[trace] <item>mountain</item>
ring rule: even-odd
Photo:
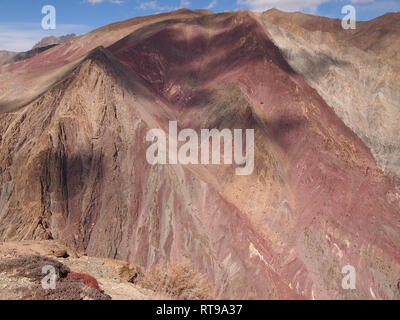
[[[380,168],[390,174],[400,176],[400,141],[397,133],[400,129],[400,65],[400,13],[389,13],[383,16],[367,22],[357,22],[356,30],[343,30],[341,26],[341,20],[323,18],[299,13],[292,14],[272,10],[260,14],[259,18],[294,70],[303,76],[307,81],[335,111],[348,127],[356,133],[370,149]]]
[[[11,64],[17,62],[26,60],[33,57],[38,54],[66,41],[75,37],[76,37],[75,33],[63,36],[58,36],[60,37],[54,36],[46,37],[34,45],[32,49],[25,52],[13,52],[2,50],[0,50],[0,65],[5,64]]]
[[[389,86],[398,64],[393,54],[361,48],[345,50],[346,36],[335,36],[336,20],[271,11],[263,13],[243,11],[215,14],[209,11],[180,11],[133,19],[104,27],[45,51],[27,60],[2,67],[0,77],[0,241],[53,240],[65,242],[92,257],[114,258],[147,268],[155,264],[189,262],[213,284],[218,298],[242,299],[399,299],[398,276],[400,269],[400,181],[396,175],[396,146],[384,152],[396,133],[396,124],[386,119],[377,120],[383,107],[395,118],[398,114],[394,104],[397,92]],[[255,129],[254,173],[246,176],[236,175],[236,165],[149,164],[145,156],[149,145],[146,136],[150,129],[161,128],[168,132],[169,121],[177,121],[178,129]],[[352,265],[357,273],[357,290],[342,289],[343,268]],[[370,126],[358,126],[362,121],[356,117],[371,119]],[[371,76],[380,66],[381,78]],[[343,62],[332,60],[339,55],[347,58]],[[360,103],[374,95],[368,106]],[[368,64],[364,73],[360,73],[362,63]],[[390,162],[391,172],[381,165]],[[338,98],[341,87],[343,104]],[[343,91],[344,78],[348,89]]]
[[[3,50],[0,50],[0,64],[1,64],[6,61],[10,59],[16,55],[17,53],[15,52]]]
[[[51,48],[57,45],[50,45],[48,46],[40,47],[24,52],[17,53],[9,59],[4,62],[7,63],[9,63],[8,64],[26,60],[33,57],[38,54]]]
[[[52,36],[46,37],[41,40],[32,47],[32,50],[44,47],[47,47],[51,45],[55,45],[60,44],[69,40],[77,36],[75,35],[77,34],[66,34],[68,35],[58,36]]]

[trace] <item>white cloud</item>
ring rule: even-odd
[[[190,1],[186,0],[181,0],[179,8],[186,8],[190,7],[191,3]]]
[[[157,1],[148,1],[146,2],[142,2],[139,6],[140,9],[145,10],[167,10],[170,8],[166,7],[163,7],[158,4]]]
[[[369,3],[374,2],[374,0],[351,0],[351,3],[354,4],[358,4]]]
[[[154,11],[158,10],[159,11],[168,11],[180,9],[185,8],[187,8],[191,6],[191,2],[187,0],[180,0],[180,2],[179,6],[174,7],[168,6],[160,6],[156,0],[150,0],[152,1],[141,2],[139,6],[139,9],[146,10],[150,10]]]
[[[49,36],[59,36],[74,33],[79,35],[88,32],[91,28],[85,25],[67,24],[57,24],[57,30],[43,30],[40,23],[0,23],[0,50],[17,51],[29,51],[33,46],[35,44],[43,38]]]
[[[217,4],[217,0],[213,0],[206,8],[207,9],[212,9]]]
[[[237,3],[246,7],[254,11],[264,11],[273,8],[275,8],[286,11],[306,11],[311,13],[315,12],[320,4],[331,1],[329,0],[237,0]]]
[[[391,1],[391,0],[385,1],[387,0],[380,0],[382,1],[374,0],[352,0],[352,4],[353,3],[357,11],[357,16],[363,16],[364,18],[363,20],[371,19],[389,12],[400,12],[400,1],[396,0]]]
[[[86,0],[84,1],[90,3],[94,5],[99,3],[106,2],[104,1],[109,2],[115,4],[121,4],[125,1],[121,0]]]

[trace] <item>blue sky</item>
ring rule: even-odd
[[[118,21],[124,20],[134,17],[174,10],[179,8],[202,9],[207,8],[216,12],[246,9],[261,11],[274,7],[286,11],[299,11],[324,16],[338,18],[342,17],[341,9],[344,5],[351,4],[357,9],[357,20],[369,20],[388,12],[400,12],[400,0],[11,0],[0,0],[0,49],[6,50],[21,51],[29,50],[35,43],[45,36],[54,35],[61,35],[71,33],[82,34],[101,26]],[[56,9],[56,18],[57,26],[56,30],[42,30],[41,23],[43,16],[42,7],[46,5],[53,5]]]

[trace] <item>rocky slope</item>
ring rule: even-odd
[[[66,34],[68,35],[58,36],[52,36],[46,37],[41,40],[32,47],[32,50],[44,47],[52,46],[53,45],[57,45],[65,42],[77,36],[75,35],[77,34]]]
[[[93,257],[109,257],[145,267],[164,262],[190,262],[216,286],[216,297],[272,299],[400,298],[397,285],[400,268],[399,245],[400,184],[398,180],[382,171],[358,131],[344,121],[340,112],[313,84],[306,72],[297,72],[297,63],[283,50],[287,41],[266,17],[247,12],[213,14],[209,12],[181,10],[177,12],[136,19],[105,27],[51,49],[28,60],[3,69],[1,87],[3,94],[0,120],[0,241],[10,241],[54,239],[61,240]],[[167,131],[170,120],[177,120],[179,128],[244,128],[255,128],[255,170],[251,176],[236,176],[234,165],[150,165],[146,160],[146,134],[150,128],[162,128]],[[349,264],[357,270],[357,290],[342,289],[342,267]],[[38,74],[38,85],[22,97],[15,94],[33,74]],[[40,74],[43,67],[52,70],[54,76]],[[393,127],[385,125],[385,135],[393,136]],[[357,87],[358,78],[350,82]],[[373,79],[367,85],[375,86]],[[371,126],[371,135],[377,134]]]
[[[279,47],[294,70],[304,76],[307,81],[324,99],[335,111],[344,122],[348,126],[356,133],[371,150],[380,168],[389,173],[400,176],[400,141],[398,137],[400,130],[400,32],[400,13],[391,13],[367,22],[358,22],[355,30],[343,30],[340,20],[316,17],[299,13],[292,14],[271,10],[259,15],[259,19]]]

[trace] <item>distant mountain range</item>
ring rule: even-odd
[[[44,38],[33,46],[32,49],[42,48],[43,47],[47,47],[51,45],[55,45],[60,44],[67,41],[72,38],[76,37],[76,34],[67,34],[69,35],[57,36],[52,36],[46,37]]]
[[[44,38],[33,46],[31,50],[24,52],[14,52],[10,51],[0,50],[0,64],[7,63],[11,63],[25,60],[30,58],[36,55],[57,45],[76,37],[75,33],[62,36],[50,36]]]

